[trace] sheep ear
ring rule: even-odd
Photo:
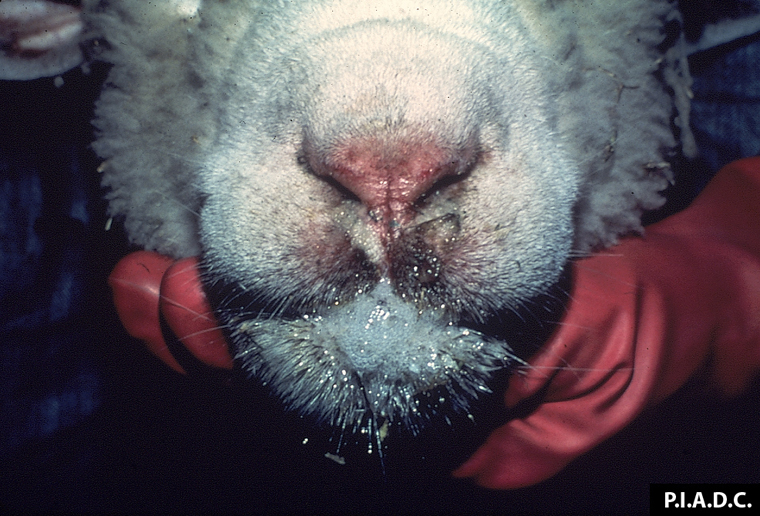
[[[81,9],[77,6],[58,3],[48,0],[0,0],[0,79],[23,80],[56,75],[79,65],[83,59],[79,44],[84,25],[81,18]]]

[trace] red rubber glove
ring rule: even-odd
[[[549,478],[573,460],[625,427],[648,405],[659,402],[680,387],[698,368],[708,364],[712,379],[726,394],[737,394],[746,387],[760,369],[760,158],[750,158],[725,167],[688,209],[647,228],[645,237],[626,239],[620,245],[574,264],[571,302],[558,330],[530,362],[532,367],[512,377],[504,401],[510,407],[546,388],[540,407],[526,418],[513,420],[495,431],[467,462],[453,473],[458,477],[473,477],[483,486],[506,489],[530,485]]]
[[[504,400],[510,408],[542,391],[542,404],[530,415],[510,422],[493,432],[484,445],[454,475],[474,478],[483,486],[506,489],[530,485],[551,477],[569,463],[630,423],[648,405],[657,403],[679,388],[695,371],[708,364],[715,384],[728,394],[736,394],[745,388],[760,369],[760,158],[750,158],[725,167],[688,209],[648,228],[645,238],[628,238],[618,246],[573,264],[573,287],[567,313],[553,336],[531,360],[531,367],[513,376]],[[158,327],[159,283],[164,316],[172,329],[196,357],[212,365],[231,367],[230,357],[205,300],[193,259],[182,260],[166,272],[170,260],[145,251],[125,257],[110,276],[117,308],[130,334],[147,341],[150,349],[175,369],[182,370],[167,350]]]
[[[227,344],[204,294],[198,274],[196,258],[189,258],[175,262],[170,258],[152,252],[140,251],[131,254],[120,261],[109,276],[109,283],[114,293],[114,302],[122,324],[133,337],[143,340],[150,351],[178,372],[185,373],[166,345],[160,326],[160,313],[183,345],[199,360],[211,366],[232,370],[232,360],[229,355]]]

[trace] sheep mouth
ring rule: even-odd
[[[543,343],[564,309],[564,298],[555,292],[567,292],[561,282],[549,293],[485,318],[452,317],[452,312],[429,304],[421,310],[419,299],[410,299],[398,285],[384,278],[354,294],[352,299],[309,309],[297,309],[295,304],[270,300],[230,279],[214,278],[206,283],[209,299],[226,331],[238,365],[248,375],[254,377],[282,400],[287,408],[344,432],[371,434],[379,441],[382,427],[390,425],[416,434],[433,419],[446,418],[451,414],[468,415],[472,402],[492,392],[490,382],[497,371],[510,370]]]

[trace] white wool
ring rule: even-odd
[[[106,35],[101,57],[115,64],[97,109],[95,150],[107,160],[102,183],[109,188],[110,214],[124,217],[126,229],[133,243],[177,257],[198,254],[197,215],[200,204],[194,165],[216,136],[216,116],[208,101],[223,96],[220,87],[237,41],[253,23],[264,3],[251,0],[226,1],[176,0],[167,3],[126,0],[103,2],[84,1],[92,37]],[[576,233],[573,247],[578,251],[613,243],[619,235],[640,230],[640,213],[663,204],[660,193],[672,178],[666,158],[677,143],[670,129],[673,116],[687,153],[694,150],[688,127],[688,90],[690,81],[681,43],[664,53],[658,47],[665,37],[664,22],[679,16],[674,3],[666,0],[590,1],[517,0],[513,2],[539,43],[546,59],[552,61],[556,75],[552,77],[548,101],[557,103],[560,109],[558,132],[584,173],[581,197],[575,209]],[[358,2],[369,9],[392,5],[388,2]]]

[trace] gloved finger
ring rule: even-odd
[[[587,395],[608,381],[611,374],[630,371],[633,365],[630,349],[622,345],[608,345],[610,338],[622,343],[630,342],[632,329],[627,316],[635,312],[635,290],[635,279],[626,268],[619,266],[620,257],[614,254],[607,260],[587,261],[581,265],[574,264],[574,286],[565,316],[550,339],[530,360],[528,365],[519,369],[511,378],[505,397],[505,404],[512,409],[522,401],[541,393],[543,401],[558,401]],[[613,302],[623,302],[623,306],[617,306],[612,310],[605,309]]]
[[[121,259],[109,276],[109,284],[112,288],[114,303],[121,322],[130,335],[143,341],[151,352],[173,369],[185,375],[184,370],[170,352],[163,337],[160,326],[159,305],[161,283],[165,272],[173,262],[171,258],[147,251],[137,251]]]
[[[544,397],[536,411],[524,418],[510,421],[491,435],[487,441],[454,475],[474,477],[482,485],[503,489],[527,486],[553,476],[575,458],[587,452],[625,427],[649,404],[659,401],[679,387],[708,359],[715,318],[720,313],[709,295],[721,293],[721,281],[703,279],[705,263],[686,251],[687,244],[674,236],[660,236],[653,230],[645,240],[631,239],[603,254],[573,264],[573,288],[567,312],[557,331],[523,374],[513,376],[504,400],[510,406],[540,391]],[[546,365],[559,368],[547,376]]]
[[[197,266],[199,259],[192,257],[175,262],[164,274],[161,289],[160,309],[170,328],[182,343],[198,360],[212,367],[227,369],[232,369],[233,364],[225,338],[204,293]]]
[[[643,326],[636,315],[643,293],[618,258],[611,261],[590,259],[587,268],[574,265],[574,287],[566,315],[558,329],[547,344],[522,372],[512,377],[505,397],[506,404],[512,408],[522,400],[541,394],[541,405],[527,417],[513,420],[496,430],[468,461],[453,473],[458,477],[473,477],[481,485],[492,488],[509,489],[531,485],[551,477],[572,461],[627,425],[643,409],[654,381],[652,364],[657,362],[658,348],[643,351],[635,345],[637,337],[659,333],[660,317],[648,318]]]

